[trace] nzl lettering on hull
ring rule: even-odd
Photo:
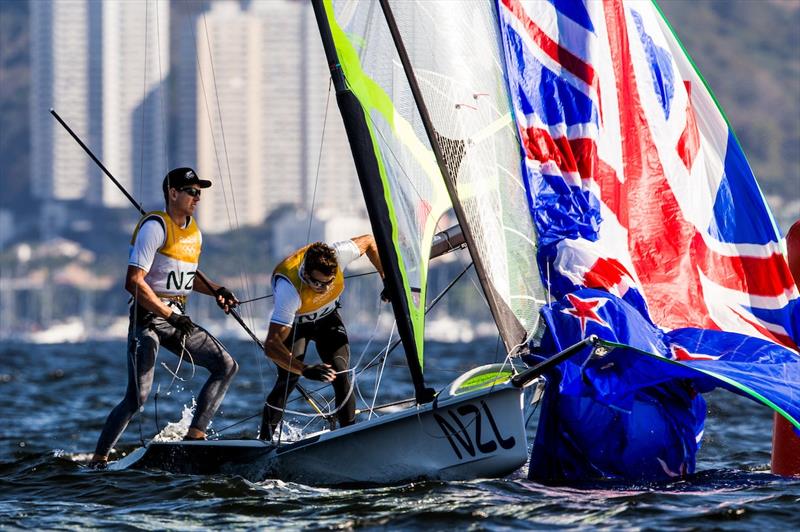
[[[445,416],[434,412],[433,415],[444,435],[447,439],[458,459],[463,459],[462,449],[471,457],[475,457],[477,453],[484,454],[490,454],[494,452],[500,447],[507,450],[513,448],[517,442],[514,436],[504,437],[501,434],[491,410],[485,402],[481,401],[481,409],[472,404],[462,405],[456,408],[446,410]],[[487,421],[492,434],[483,434],[484,421]]]

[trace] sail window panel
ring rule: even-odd
[[[443,178],[439,169],[380,5],[376,2],[331,1],[335,21],[334,38],[347,84],[362,106],[371,136],[380,171],[387,211],[392,223],[392,244],[398,256],[398,274],[402,277],[419,361],[422,366],[422,346],[429,254],[437,221],[451,206]]]
[[[396,245],[399,249],[405,275],[412,294],[412,303],[419,311],[424,309],[428,254],[435,229],[436,221],[450,205],[443,182],[403,71],[399,61],[386,61],[383,54],[377,55],[365,54],[362,58],[364,69],[388,96],[394,107],[388,113],[386,109],[373,109],[369,114],[370,125],[375,132],[390,196],[390,207],[395,216],[397,233]],[[389,39],[388,30],[385,37]]]
[[[403,0],[390,3],[429,112],[449,172],[466,219],[462,221],[473,236],[473,256],[481,262],[493,292],[513,314],[513,318],[529,334],[535,330],[539,308],[546,298],[536,264],[536,235],[527,204],[516,130],[508,97],[496,15],[492,3],[435,1],[429,0],[414,2]],[[496,315],[495,319],[499,321],[510,317]]]
[[[424,274],[419,265],[428,258],[423,256],[421,245],[426,218],[423,207],[425,189],[424,182],[415,178],[422,172],[412,157],[394,137],[390,128],[379,112],[373,112],[370,119],[374,130],[377,134],[379,148],[384,157],[384,170],[387,180],[391,184],[389,190],[392,208],[394,212],[398,234],[397,244],[405,264],[405,272],[410,287],[420,289],[424,281]]]

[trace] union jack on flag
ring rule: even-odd
[[[768,340],[796,350],[800,332],[798,294],[781,248],[781,236],[738,142],[707,86],[654,4],[647,1],[497,0],[512,100],[521,137],[529,205],[540,238],[539,262],[545,283],[557,298],[580,287],[602,288],[632,303],[663,330],[691,327],[736,332]]]
[[[800,430],[800,298],[782,250],[781,236],[742,151],[721,109],[654,3],[642,0],[496,0],[511,100],[519,132],[528,205],[537,232],[539,273],[556,301],[541,310],[547,329],[539,345],[532,345],[533,356],[548,356],[591,334],[622,346],[600,361],[577,356],[559,365],[558,394],[546,394],[528,473],[531,478],[554,479],[594,477],[651,478],[691,472],[703,430],[705,407],[701,394],[719,386],[769,405]]]

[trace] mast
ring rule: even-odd
[[[446,138],[439,135],[434,128],[399,30],[388,0],[380,0],[380,4],[405,73],[428,138],[447,189],[455,213],[474,264],[476,273],[506,348],[509,352],[526,339],[527,333],[511,310],[502,299],[489,281],[486,270],[480,257],[473,251],[476,247],[474,237],[468,224],[466,215],[457,194],[456,183],[448,168],[442,152],[441,142],[445,141],[451,149],[464,152],[463,142]]]
[[[379,164],[374,151],[372,137],[362,108],[357,98],[347,86],[337,53],[323,0],[311,0],[329,66],[338,104],[348,138],[382,265],[386,274],[385,283],[392,295],[391,301],[402,343],[404,348],[418,403],[430,402],[433,397],[433,390],[426,388],[413,328],[407,299],[401,296],[406,292],[396,250],[392,240],[393,225],[385,200],[387,192],[381,179]]]

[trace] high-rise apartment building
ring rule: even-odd
[[[45,200],[82,200],[89,186],[89,161],[86,157],[49,114],[49,108],[56,108],[79,134],[86,136],[90,134],[90,50],[99,43],[91,41],[90,20],[99,6],[86,1],[72,2],[30,2],[31,68],[31,88],[30,109],[31,131],[31,183],[33,196]]]
[[[103,159],[106,166],[134,197],[148,209],[163,207],[161,183],[170,165],[167,140],[168,102],[165,82],[169,73],[169,6],[168,2],[148,0],[144,2],[112,1],[102,2],[102,115]],[[129,201],[107,180],[102,188],[101,203],[105,206],[126,207]]]
[[[122,184],[147,207],[158,207],[162,204],[160,182],[168,168],[166,125],[167,121],[167,102],[164,93],[164,83],[169,71],[169,7],[167,3],[148,0],[143,2],[72,0],[31,2],[31,179],[34,196],[47,201],[79,200],[111,207],[127,206],[127,200],[51,117],[47,110],[55,108]]]
[[[324,145],[319,170],[320,146],[328,89],[329,74],[311,6],[304,2],[285,0],[253,0],[245,10],[237,1],[216,1],[208,12],[197,17],[194,32],[199,71],[196,75],[197,113],[197,170],[201,175],[214,181],[215,185],[205,193],[199,211],[200,222],[205,231],[222,232],[238,225],[259,224],[272,210],[284,204],[307,209],[331,206],[345,213],[359,213],[363,206],[354,167],[334,96],[330,95]],[[188,74],[179,75],[178,79],[188,79]]]

